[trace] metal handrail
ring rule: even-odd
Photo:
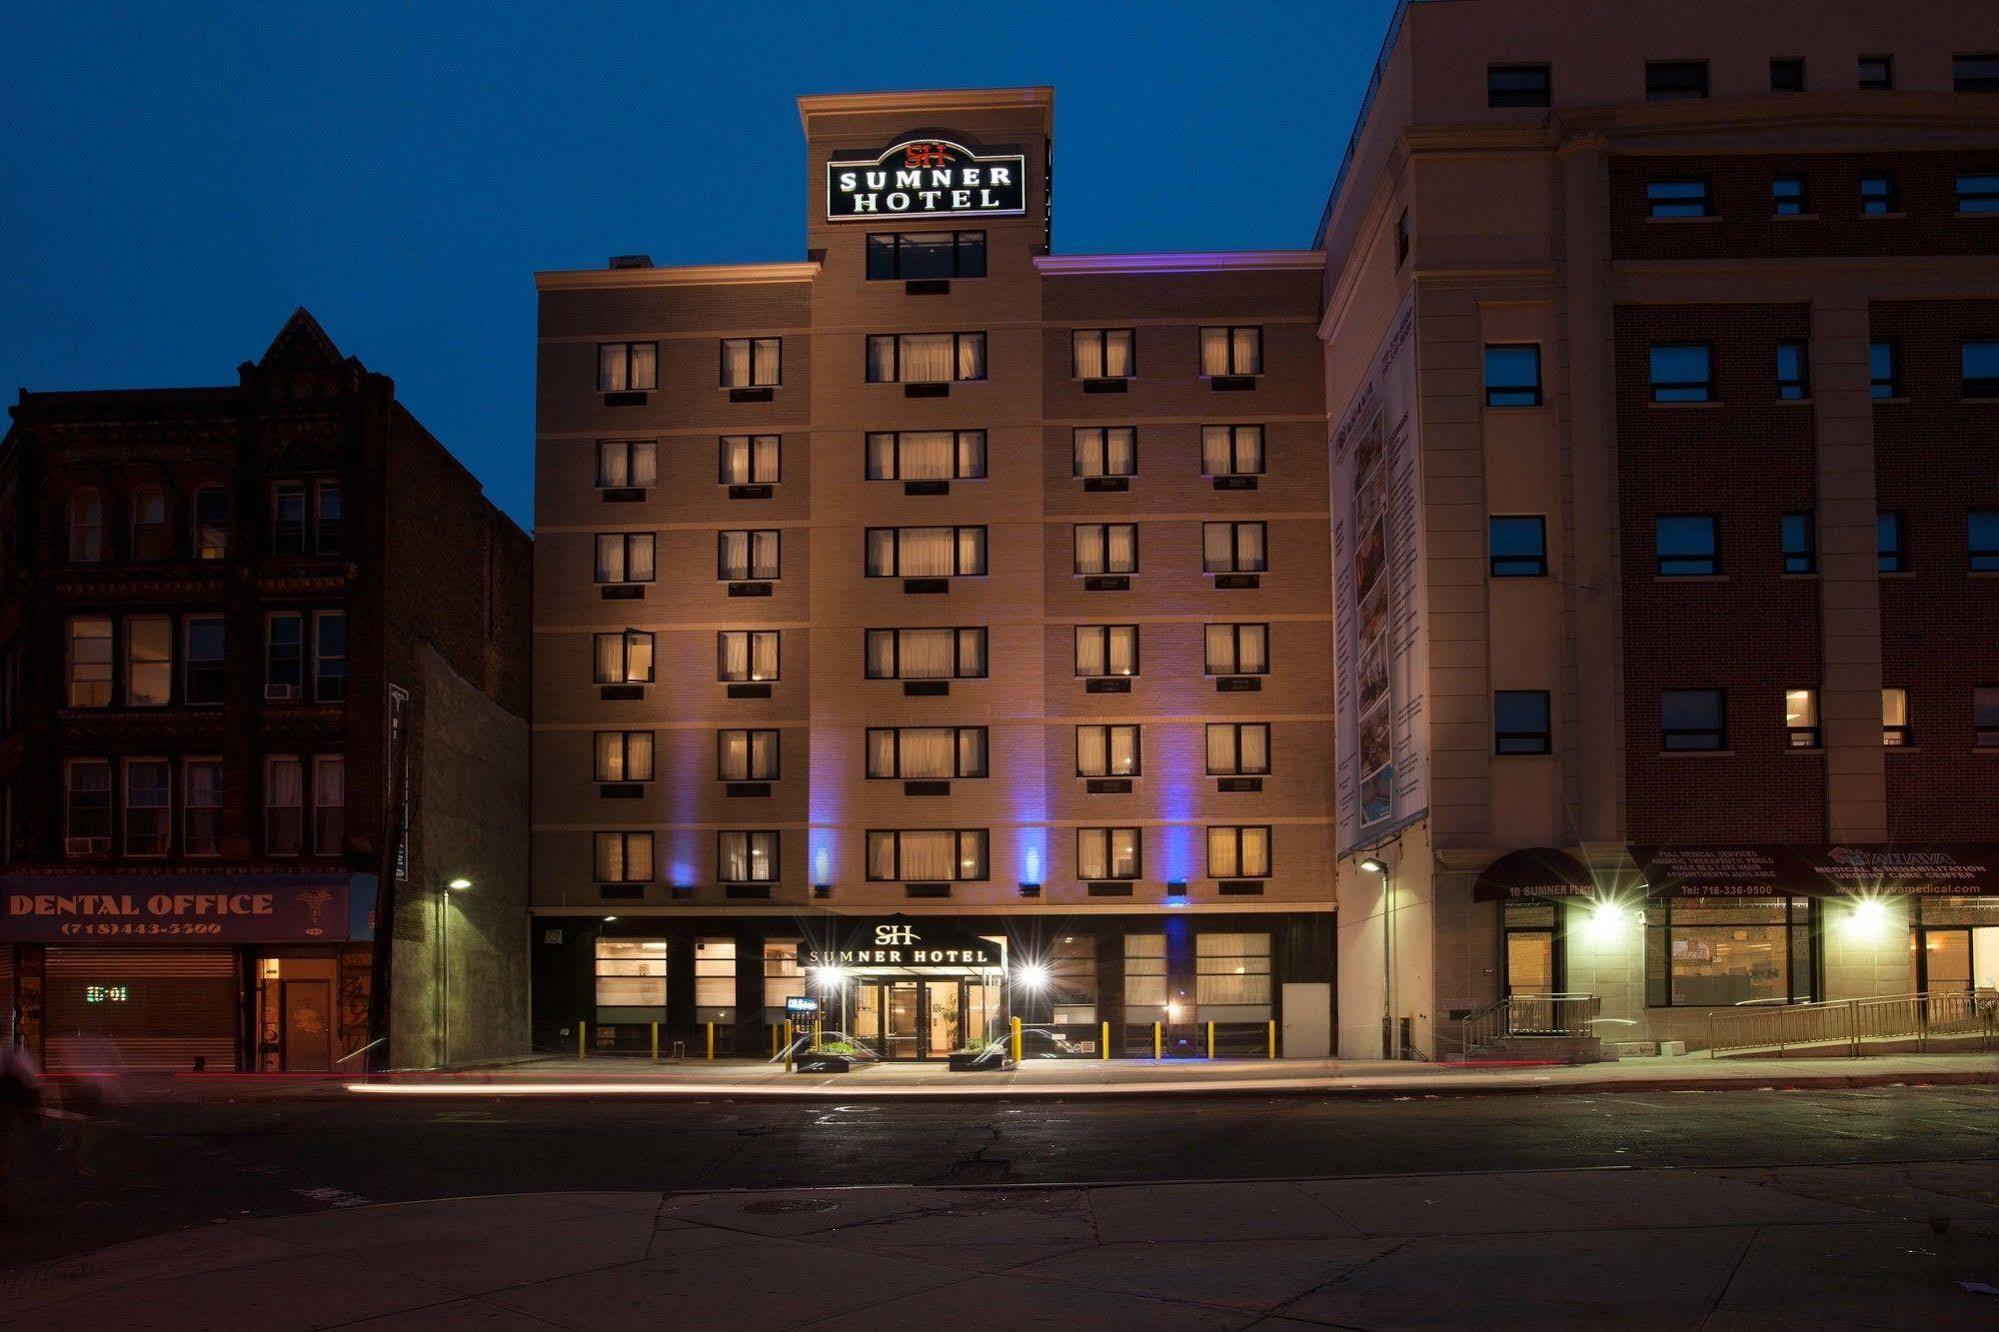
[[[1600,1016],[1601,996],[1583,992],[1563,992],[1544,994],[1511,994],[1468,1016],[1463,1023],[1462,1047],[1466,1050],[1509,1036],[1559,1037],[1587,1037],[1594,1034],[1594,1025]]]
[[[1974,990],[1924,992],[1785,1005],[1744,1004],[1733,1010],[1708,1015],[1709,1056],[1730,1050],[1774,1049],[1781,1053],[1793,1046],[1845,1045],[1850,1055],[1859,1056],[1866,1041],[1914,1039],[1923,1050],[1932,1037],[1978,1037],[1982,1048],[1989,1048],[1999,1030],[1999,992]]]

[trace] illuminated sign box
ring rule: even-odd
[[[1025,155],[1018,153],[982,155],[958,143],[943,139],[911,139],[898,142],[872,158],[829,160],[826,166],[827,220],[836,221],[894,218],[949,219],[1025,214]]]

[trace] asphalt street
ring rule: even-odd
[[[370,1203],[555,1190],[690,1190],[877,1185],[1024,1185],[1138,1181],[1254,1179],[1546,1169],[1977,1160],[1999,1159],[1999,1087],[1883,1088],[1844,1090],[1493,1095],[1359,1099],[1288,1096],[1126,1098],[1114,1101],[843,1102],[835,1104],[568,1098],[431,1100],[247,1096],[141,1100],[107,1108],[98,1118],[52,1123],[15,1145],[15,1173],[0,1227],[0,1266],[75,1253],[152,1233],[247,1216],[272,1216]]]

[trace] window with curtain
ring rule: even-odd
[[[1135,332],[1131,329],[1080,329],[1072,331],[1073,371],[1075,378],[1085,380],[1128,378],[1135,375]]]
[[[1268,826],[1218,826],[1207,829],[1208,877],[1222,879],[1268,877],[1271,871],[1270,845],[1272,832]]]
[[[1266,525],[1261,522],[1210,522],[1203,524],[1203,553],[1204,571],[1210,573],[1260,572],[1267,569],[1267,546]]]
[[[943,383],[986,379],[985,334],[981,332],[869,335],[867,343],[867,381],[873,383]]]
[[[157,488],[141,489],[134,497],[132,504],[132,556],[135,560],[154,561],[170,558],[172,554],[168,516],[168,504],[165,492]]]
[[[1271,771],[1271,733],[1269,724],[1258,722],[1212,723],[1206,725],[1206,770],[1209,775],[1265,775]]]
[[[655,576],[656,537],[654,533],[598,533],[595,539],[595,581],[600,584],[617,584],[651,582]]]
[[[1075,727],[1077,775],[1084,777],[1114,777],[1137,776],[1140,772],[1140,729],[1138,725],[1120,724],[1114,725],[1086,724]]]
[[[657,444],[653,441],[606,441],[597,442],[597,487],[603,489],[646,488],[657,484]]]
[[[111,764],[106,759],[69,759],[65,765],[65,855],[106,855],[110,849],[113,797]]]
[[[226,489],[217,486],[199,488],[195,494],[192,508],[193,530],[193,546],[196,558],[202,560],[218,560],[227,557],[230,520],[229,496]]]
[[[1139,630],[1137,625],[1080,625],[1075,627],[1075,674],[1080,677],[1128,677],[1137,675],[1139,668]]]
[[[1134,573],[1137,569],[1137,524],[1076,524],[1073,529],[1075,572],[1080,575]]]
[[[94,488],[75,491],[68,500],[66,519],[68,560],[72,562],[85,563],[99,562],[104,558],[103,535],[104,516],[102,494]]]
[[[983,778],[988,775],[988,728],[980,727],[929,727],[867,728],[867,776],[871,779],[925,780],[930,779]]]
[[[313,671],[315,699],[322,702],[340,701],[344,699],[347,674],[347,616],[345,611],[320,611],[313,614]]]
[[[664,938],[599,938],[595,945],[595,1005],[600,1008],[665,1009],[667,1003],[668,943]]]
[[[211,856],[219,854],[219,839],[223,789],[223,770],[220,758],[204,757],[185,759],[183,800],[184,820],[183,854],[189,856]]]
[[[1911,741],[1910,714],[1908,690],[1902,687],[1888,687],[1881,691],[1882,705],[1883,745],[1889,747],[1908,746]]]
[[[780,533],[778,529],[722,530],[718,535],[718,579],[728,581],[772,581],[780,578]]]
[[[303,762],[295,756],[271,756],[266,758],[264,772],[265,847],[267,855],[298,855],[302,848],[303,778]]]
[[[186,617],[183,623],[185,635],[183,701],[190,705],[211,705],[223,703],[226,691],[225,643],[225,619],[221,615],[206,614]]]
[[[867,833],[867,878],[871,881],[981,881],[988,878],[988,831],[984,829],[937,830],[875,830]]]
[[[126,759],[124,770],[124,855],[137,857],[165,856],[169,848],[171,767],[166,759]]]
[[[718,680],[726,682],[753,682],[774,681],[779,678],[779,630],[737,631],[718,631]]]
[[[344,850],[345,780],[344,755],[321,755],[314,758],[313,777],[313,851],[320,856],[336,856]]]
[[[982,430],[938,430],[930,431],[870,432],[866,438],[866,474],[869,480],[943,480],[984,478],[987,474],[986,432]]]
[[[1203,473],[1211,477],[1262,474],[1265,470],[1264,428],[1260,425],[1210,425],[1203,427]]]
[[[987,630],[982,627],[951,628],[886,628],[865,630],[864,647],[867,679],[927,679],[982,678],[987,674]]]
[[[1202,1006],[1268,1005],[1271,1001],[1271,936],[1267,933],[1220,933],[1203,931],[1196,936],[1196,1000]]]
[[[1078,477],[1132,476],[1136,474],[1136,427],[1121,427],[1082,427],[1073,429],[1073,474]]]
[[[292,691],[285,697],[295,697],[303,685],[304,633],[305,616],[297,612],[280,612],[267,615],[265,636],[266,664],[265,676],[267,687]]]
[[[720,382],[722,387],[772,387],[781,384],[781,338],[735,338],[720,340]]]
[[[717,731],[718,757],[718,779],[731,782],[754,781],[775,781],[779,775],[779,732],[775,729],[746,729],[732,728]]]
[[[1261,345],[1261,327],[1249,326],[1209,327],[1201,328],[1201,374],[1206,377],[1249,376],[1262,374]]]
[[[66,702],[68,706],[80,708],[102,708],[111,705],[113,689],[113,626],[110,616],[72,616],[68,623],[67,678]]]
[[[1268,625],[1253,623],[1224,623],[1204,625],[1204,671],[1210,675],[1241,675],[1264,674],[1269,672]]]
[[[1166,939],[1163,933],[1148,934],[1128,934],[1124,936],[1123,958],[1125,1001],[1128,1009],[1159,1009],[1167,1004],[1167,968]],[[1145,1015],[1143,1020],[1151,1021],[1153,1015]]]
[[[986,527],[944,527],[867,528],[866,533],[866,572],[868,577],[938,577],[983,576],[986,572]]]
[[[696,940],[694,960],[695,1002],[697,1009],[734,1008],[736,1003],[736,978],[737,944],[733,938],[704,937]]]
[[[653,342],[626,342],[599,344],[599,390],[605,392],[642,391],[657,388],[657,344]]]
[[[623,632],[599,633],[594,636],[594,666],[595,682],[600,684],[649,683],[653,680],[654,660],[653,634],[647,631],[628,630]]]
[[[1087,880],[1132,880],[1141,876],[1141,833],[1136,827],[1078,828],[1077,855],[1078,877]]]
[[[636,730],[632,731],[599,731],[594,734],[594,779],[599,782],[621,783],[651,781],[654,775],[654,732]]]
[[[125,619],[125,704],[136,707],[165,707],[171,702],[173,669],[172,656],[174,629],[171,617],[164,615],[132,615]]]
[[[781,435],[723,435],[719,440],[718,482],[724,485],[776,484],[781,477]]]
[[[649,832],[614,831],[594,834],[594,880],[601,883],[629,883],[650,881],[654,878],[653,835]]]
[[[779,870],[778,832],[774,831],[725,831],[718,834],[718,880],[727,883],[759,883],[776,882]]]

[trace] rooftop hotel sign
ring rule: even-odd
[[[932,137],[901,140],[872,158],[835,158],[826,164],[827,220],[832,221],[901,218],[945,219],[1025,214],[1025,155],[1018,153],[980,154],[954,141]]]

